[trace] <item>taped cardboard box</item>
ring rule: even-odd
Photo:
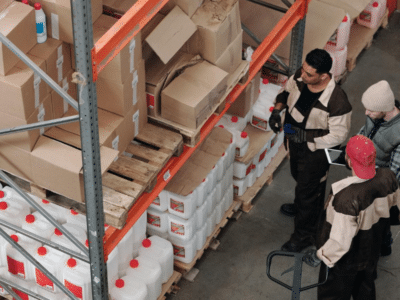
[[[5,129],[39,122],[48,121],[54,119],[53,115],[52,110],[51,98],[49,94],[39,106],[31,115],[28,119],[20,118],[0,112],[0,129]],[[42,128],[38,129],[32,130],[0,136],[0,142],[7,143],[24,150],[28,152],[34,148],[36,142],[41,134],[50,128]]]
[[[0,13],[8,7],[14,0],[2,0],[0,3]]]
[[[163,64],[156,54],[153,54],[152,58],[145,61],[146,89],[147,112],[149,116],[161,116],[161,91],[183,70],[189,66],[196,64],[202,60],[200,56],[196,56],[182,52],[178,52],[167,64]]]
[[[35,17],[34,9],[27,5],[17,2],[13,2],[0,13],[0,33],[2,34],[18,47],[20,50],[26,54],[30,49],[34,47],[37,42],[36,38]],[[9,48],[2,43],[0,43],[0,75],[6,75],[20,60]]]
[[[205,61],[199,63],[187,68],[164,89],[161,94],[161,114],[163,118],[191,128],[195,129],[210,116],[217,103],[225,92],[227,87],[227,79],[228,73]]]
[[[165,15],[169,13],[176,5],[180,7],[189,17],[192,17],[193,15],[203,2],[203,0],[171,0],[165,4],[163,8],[161,8],[160,13],[164,14]]]
[[[22,119],[28,119],[37,107],[42,103],[49,93],[49,86],[31,69],[21,61],[4,76],[0,76],[0,98],[1,110],[2,112],[16,117]],[[46,70],[45,61],[39,58],[28,55],[28,57],[44,71]]]
[[[71,107],[67,101],[62,97],[54,90],[52,90],[50,94],[52,99],[53,113],[55,118],[60,118],[64,116],[64,115]],[[72,75],[74,71],[71,69],[66,76],[65,76],[60,84],[64,91],[66,91],[74,100],[78,101],[77,94],[77,84],[72,82]]]
[[[317,0],[319,1],[328,4],[332,6],[337,7],[342,9],[350,15],[351,19],[353,19],[357,17],[366,7],[371,1],[369,0],[354,0],[350,1],[346,0]]]
[[[227,48],[224,52],[218,59],[215,63],[216,66],[225,71],[229,73],[233,72],[237,69],[240,64],[242,60],[242,35],[243,37],[242,31],[241,31],[234,40]]]
[[[200,54],[202,57],[210,62],[215,64],[225,51],[228,46],[232,43],[242,30],[241,25],[239,7],[237,0],[223,0],[219,2],[215,2],[210,0],[206,0],[200,7],[192,17],[192,21],[197,25],[197,31],[183,48],[184,51],[195,54]]]
[[[55,140],[45,137],[40,137],[35,148],[32,152],[32,165],[34,181],[36,184],[46,189],[65,196],[76,201],[85,202],[84,191],[82,156],[81,151],[73,147],[64,144]],[[103,175],[107,170],[118,154],[115,150],[103,146],[100,148],[101,174]]]
[[[303,60],[310,51],[316,48],[322,49],[331,36],[340,24],[346,12],[341,8],[335,7],[319,1],[310,1],[306,21],[303,48]],[[282,18],[282,13],[269,9],[260,9],[259,5],[250,2],[246,0],[239,0],[240,8],[240,15],[242,23],[261,40],[264,40]],[[284,58],[290,58],[290,43],[291,35],[290,32],[280,44],[274,53]],[[245,33],[243,35],[243,42],[256,48],[258,46],[256,42]],[[285,8],[288,8],[279,0],[268,0],[269,3]]]
[[[46,72],[55,82],[60,83],[65,78],[72,68],[71,57],[71,52],[70,45],[61,41],[50,38],[48,38],[45,43],[37,44],[28,52],[32,55],[40,58],[45,60],[46,66]]]
[[[132,107],[136,105],[140,98],[143,102],[146,86],[145,67],[143,59],[136,65],[136,69],[131,73],[126,76],[125,83],[121,83],[110,79],[101,78],[99,77],[97,81],[97,95],[98,107],[121,116],[125,116],[130,111]]]
[[[260,80],[261,74],[259,71],[252,80],[245,88],[242,92],[231,105],[227,112],[227,113],[241,117],[245,117],[252,107],[257,100],[259,95]]]
[[[18,177],[32,182],[33,178],[31,162],[31,155],[30,151],[26,151],[22,149],[6,143],[0,143],[0,169],[4,170]]]
[[[146,39],[146,41],[159,57],[165,65],[178,51],[184,44],[196,31],[196,26],[184,12],[177,6],[160,22],[160,23],[150,34]]]

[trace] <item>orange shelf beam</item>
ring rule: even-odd
[[[93,81],[96,81],[100,72],[132,39],[156,14],[169,0],[138,0],[95,44],[91,52],[92,56]]]
[[[200,141],[192,148],[185,146],[182,154],[178,157],[171,158],[167,164],[160,172],[157,177],[157,184],[152,192],[142,194],[132,207],[128,213],[127,222],[123,229],[119,230],[111,227],[106,231],[104,239],[104,252],[106,260],[111,252],[124,236],[131,228],[152,202],[165,187],[170,179],[175,175],[200,144],[207,136],[218,122],[222,116],[229,108],[234,101],[261,68],[283,40],[296,24],[301,19],[307,14],[308,3],[312,0],[304,0],[300,1],[296,1],[277,24],[271,32],[259,46],[253,54],[249,70],[249,78],[243,85],[237,84],[226,99],[226,106],[220,115],[213,114],[202,127],[200,133]]]

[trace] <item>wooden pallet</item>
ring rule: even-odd
[[[217,238],[222,228],[224,228],[228,222],[240,208],[241,207],[241,203],[235,200],[230,207],[225,213],[220,223],[216,225],[216,226],[212,233],[206,240],[205,244],[202,249],[197,251],[196,255],[191,263],[185,263],[175,260],[174,262],[175,270],[176,270],[184,275],[193,269],[196,263],[203,255],[205,250],[209,248],[213,249],[213,245],[218,244]]]
[[[158,300],[165,300],[166,298],[165,294],[169,294],[173,293],[174,294],[178,292],[180,288],[177,285],[180,280],[182,276],[182,274],[176,271],[174,271],[173,274],[168,281],[162,285],[162,291],[160,295],[157,299]]]
[[[151,124],[146,125],[126,150],[125,154],[120,156],[116,161],[112,163],[109,169],[102,177],[103,189],[103,204],[106,223],[121,230],[125,224],[128,212],[139,196],[145,191],[151,191],[155,184],[157,175],[173,155],[179,156],[183,150],[183,141],[181,135],[166,129],[155,126]],[[67,208],[72,208],[85,215],[86,209],[85,204],[70,199],[43,188],[35,184],[6,173],[25,191],[50,201]]]
[[[206,120],[196,129],[192,129],[171,121],[165,119],[160,116],[155,117],[149,116],[148,118],[150,123],[156,124],[165,128],[178,132],[183,136],[183,140],[185,144],[191,147],[195,146],[199,142],[200,138],[200,130],[207,120]],[[228,85],[227,89],[225,93],[218,102],[213,108],[212,111],[214,112],[218,110],[222,104],[224,104],[226,98],[233,89],[238,83],[245,82],[248,77],[249,66],[249,62],[243,60],[237,69],[237,70],[228,77]]]
[[[256,181],[253,186],[247,189],[245,193],[241,196],[236,196],[233,200],[238,201],[242,204],[241,210],[247,213],[255,206],[251,203],[261,189],[267,184],[268,186],[273,180],[273,174],[282,162],[288,155],[288,151],[284,149],[284,145],[281,145],[276,155],[272,159],[270,163],[266,168],[263,173]]]
[[[364,49],[368,49],[372,44],[374,35],[380,27],[386,28],[388,24],[388,11],[387,9],[380,22],[380,24],[377,28],[371,29],[355,23],[352,25],[350,35],[349,41],[347,47],[348,47],[348,51],[346,64],[347,70],[351,72],[355,68],[357,59],[360,54]]]

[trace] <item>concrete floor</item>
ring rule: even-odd
[[[274,174],[274,180],[270,186],[264,187],[253,201],[256,205],[248,214],[243,214],[238,221],[230,221],[222,231],[219,237],[220,245],[216,251],[208,249],[195,267],[201,270],[193,282],[182,279],[179,284],[181,290],[175,295],[168,296],[168,300],[194,300],[199,299],[228,300],[250,300],[265,299],[284,300],[291,299],[291,292],[271,281],[266,275],[266,257],[271,251],[279,249],[289,238],[293,228],[293,219],[282,215],[279,211],[281,204],[293,201],[295,183],[290,174],[288,159],[285,160]],[[390,83],[397,99],[400,99],[400,12],[395,12],[390,20],[388,29],[380,29],[376,35],[372,47],[368,50],[363,52],[358,59],[356,68],[351,72],[343,86],[353,107],[352,128],[350,136],[356,134],[365,121],[364,109],[361,103],[362,93],[372,84],[384,79]],[[400,300],[400,226],[392,227],[392,232],[394,239],[393,252],[391,256],[380,260],[378,268],[378,278],[376,282],[377,300]],[[346,168],[332,165],[328,183],[329,193],[331,183],[350,175]],[[310,267],[304,266],[302,282],[303,286],[317,282],[317,270]],[[283,258],[277,260],[272,271],[275,276],[291,266],[293,262]],[[317,299],[315,289],[301,293],[301,299],[313,300]],[[281,277],[284,282],[291,284],[292,272]]]

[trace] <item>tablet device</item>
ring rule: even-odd
[[[329,163],[335,165],[346,166],[345,159],[345,155],[342,155],[343,151],[334,149],[330,149],[326,148],[324,149]]]

